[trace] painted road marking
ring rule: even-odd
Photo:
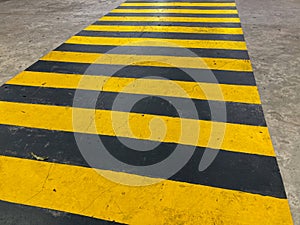
[[[98,95],[101,100],[97,101],[95,106],[83,105],[77,107],[92,108],[107,110],[112,110],[113,108],[117,111],[128,112],[166,116],[173,117],[178,117],[178,111],[181,112],[181,116],[182,118],[212,121],[259,126],[266,126],[262,108],[260,104],[252,104],[232,102],[227,102],[184,98],[163,96],[150,96],[142,94],[133,94],[103,91]],[[76,89],[68,88],[63,88],[45,87],[42,82],[43,89],[39,86],[30,86],[11,84],[6,84],[3,89],[0,89],[0,101],[17,102],[24,103],[41,104],[63,106],[72,107],[74,98],[76,93]],[[142,97],[144,100],[131,109],[127,108],[122,108],[122,109],[113,107],[115,98],[120,95],[127,100],[136,97]],[[227,109],[226,118],[219,116],[213,116],[210,112],[210,104],[217,106],[215,107],[225,104]],[[198,111],[196,115],[187,111],[185,106],[191,101],[192,101]],[[80,91],[84,94],[98,93],[98,91],[81,89]],[[177,111],[171,109],[171,104],[165,105],[168,101],[176,104]],[[154,105],[164,105],[166,110],[161,110],[158,108],[153,108]],[[150,98],[152,102],[145,107],[143,103],[148,101]],[[21,98],[19,96],[27,96]]]
[[[67,213],[65,224],[103,223],[111,221],[128,224],[293,224],[287,199],[263,112],[237,10],[233,1],[137,0],[129,0],[77,34],[53,51],[0,87],[0,206],[6,209],[12,206],[15,211],[19,207],[40,214],[40,207]],[[188,162],[181,169],[166,180],[161,180],[162,171],[143,171],[128,169],[106,163],[98,164],[87,161],[74,135],[86,140],[100,139],[115,158],[128,164],[143,167],[154,164],[171,156],[178,145],[189,155],[193,146],[195,150]],[[158,147],[148,152],[135,152],[121,141],[129,141],[141,147],[156,143]],[[199,170],[199,164],[208,152],[218,154],[210,166],[204,171]],[[74,106],[77,91],[85,95],[99,94],[94,108],[86,98]],[[98,173],[126,183],[144,184],[155,181],[159,182],[149,186],[132,187],[110,182]],[[213,117],[212,104],[220,111],[226,105],[225,116]],[[142,98],[130,109],[126,109],[127,99],[137,98]],[[196,116],[185,107],[190,100],[197,110]],[[47,158],[48,162],[32,160],[32,154]],[[115,99],[122,96],[121,108],[114,108]],[[52,223],[58,223],[57,219],[51,217]],[[216,79],[209,79],[212,73]]]
[[[123,26],[125,25],[119,26],[115,26],[95,25],[91,25],[84,29],[84,30],[93,31],[107,31],[128,32],[158,32],[189,33],[201,33],[222,34],[243,34],[242,29],[240,28],[213,28],[193,27],[171,26]]]
[[[245,60],[222,58],[205,58],[183,57],[166,56],[144,55],[138,55],[140,56],[125,54],[101,54],[93,53],[71,52],[67,52],[53,51],[40,59],[42,60],[48,61],[67,62],[84,63],[95,64],[118,65],[124,65],[122,66],[131,65],[141,66],[162,67],[190,68],[197,69],[208,69],[219,70],[238,71],[251,72],[252,68],[250,60]]]
[[[124,21],[139,22],[143,21],[152,22],[187,22],[192,23],[199,22],[203,22],[210,23],[208,22],[223,23],[240,23],[240,19],[238,18],[202,18],[196,17],[198,18],[188,17],[161,17],[157,16],[149,17],[145,16],[145,17],[125,16],[105,16],[101,18],[100,17],[99,21]]]
[[[0,198],[4,200],[23,204],[49,208],[107,220],[111,220],[131,224],[141,224],[141,217],[143,224],[161,224],[165,223],[176,224],[184,223],[193,224],[212,224],[217,220],[219,224],[236,224],[236,220],[241,224],[254,224],[258,221],[262,224],[275,224],[281,220],[280,224],[291,224],[292,220],[288,208],[288,203],[286,199],[282,199],[223,189],[166,180],[152,186],[130,187],[116,184],[102,177],[93,169],[74,166],[7,157],[0,157],[1,168],[0,175],[3,181],[0,185]],[[154,179],[110,171],[101,171],[119,179],[129,180],[142,183],[149,182]],[[266,212],[270,212],[271,216],[266,216]],[[18,196],[14,193],[24,193]],[[198,203],[205,200],[205,204]],[[185,213],[187,209],[189,213]]]
[[[244,38],[242,34],[222,34],[200,33],[201,34],[193,33],[181,33],[179,32],[175,33],[171,33],[165,32],[167,33],[151,32],[121,32],[99,31],[91,31],[83,30],[77,34],[77,36],[81,36],[102,37],[115,37],[126,38],[130,37],[135,38],[143,37],[146,38],[159,38],[172,39],[177,38],[175,39],[190,40],[208,40],[206,39],[213,40],[221,40],[240,41],[244,41]]]
[[[54,50],[59,51],[79,52],[92,53],[107,53],[109,50],[112,54],[117,53],[126,53],[130,52],[136,55],[148,55],[171,56],[181,56],[185,57],[188,49],[190,57],[215,58],[219,58],[220,55],[222,55],[222,58],[241,59],[249,59],[248,52],[245,50],[218,49],[214,49],[212,52],[211,49],[195,48],[183,49],[179,47],[170,47],[164,46],[160,47],[154,46],[155,47],[149,46],[129,46],[97,45],[75,44],[71,44],[65,43]]]
[[[127,66],[120,70],[119,71],[120,65],[109,65],[93,64],[91,70],[91,64],[85,63],[58,62],[52,61],[42,61],[40,60],[34,64],[27,69],[27,71],[46,72],[66,73],[81,74],[86,74],[87,72],[92,75],[100,75],[109,76],[117,70],[115,77],[120,77],[141,78],[150,77],[154,74],[161,77],[165,79],[181,81],[196,82],[216,83],[227,84],[232,84],[245,85],[256,86],[255,80],[252,72],[244,72],[221,70],[213,70],[209,71],[204,69],[191,69],[185,68],[184,71],[178,68],[164,67],[145,67],[131,65]],[[192,78],[187,74],[193,74],[195,73],[199,73],[199,75]],[[215,76],[215,80],[210,79],[211,71],[212,71]]]
[[[237,10],[205,10],[187,9],[164,9],[160,8],[158,9],[115,9],[110,12],[113,13],[155,13],[166,13],[185,14],[236,14],[238,13]]]
[[[222,188],[280,198],[286,198],[281,178],[275,157],[225,151],[220,151],[213,164],[204,172],[197,170],[199,161],[203,156],[205,148],[197,147],[194,154],[188,163],[180,172],[169,178],[170,180],[189,183]],[[43,156],[47,153],[49,160],[55,158],[57,163],[64,163],[87,167],[91,166],[85,160],[80,151],[74,138],[73,133],[67,132],[29,128],[18,129],[18,126],[0,125],[0,134],[4,139],[0,144],[1,149],[6,149],[1,153],[7,156],[15,156],[14,152],[18,152],[18,157],[27,158],[32,150],[36,155]],[[146,161],[143,160],[147,153],[138,155],[134,154],[130,148],[117,142],[119,138],[114,136],[107,136],[101,135],[100,138],[107,144],[115,143],[110,150],[114,154],[118,156],[120,160],[126,160],[130,159],[130,163],[137,165],[146,165],[163,159],[171,153],[177,145],[169,143],[161,143],[157,150],[160,154],[153,157],[148,156]],[[94,168],[141,175],[156,178],[161,176],[156,173],[139,173],[112,166],[113,165],[97,164]],[[85,138],[90,139],[98,136],[91,134],[85,134]],[[135,139],[135,143],[145,144],[146,141]],[[30,148],[26,147],[28,143],[32,143]],[[35,137],[39,137],[38,142]],[[9,134],[13,131],[14,135]],[[217,151],[213,149],[209,151]]]
[[[267,127],[254,126],[206,121],[151,115],[119,112],[115,111],[99,110],[54,106],[50,106],[34,104],[28,104],[5,102],[0,102],[0,114],[3,115],[0,119],[1,124],[13,125],[34,128],[93,134],[99,134],[132,138],[183,144],[227,150],[237,152],[244,152],[252,154],[257,154],[274,156],[274,152]],[[163,139],[161,137],[162,133],[161,131],[162,127],[158,124],[153,126],[152,134],[149,129],[149,125],[154,118],[163,121],[168,131]],[[191,127],[197,127],[200,126],[199,140],[195,143],[195,137],[189,132]],[[80,114],[81,118],[79,125],[74,128],[73,118],[74,113]],[[120,127],[115,125],[124,123],[128,118],[132,131],[131,133],[128,126]],[[223,142],[219,140],[221,132],[224,132]],[[188,131],[185,133],[180,130]]]
[[[26,220],[23,218],[32,218],[32,215],[34,215],[40,223],[51,223],[55,222],[55,218],[59,218],[59,223],[66,225],[74,225],[72,224],[81,225],[85,225],[89,224],[96,225],[104,225],[102,224],[111,225],[120,225],[120,223],[104,220],[74,214],[58,211],[56,210],[44,209],[37,207],[28,206],[14,203],[4,201],[0,201],[1,221],[5,221],[5,217],[9,221],[16,222],[14,223],[18,224],[22,216],[22,224]]]
[[[124,3],[120,5],[123,6],[192,6],[190,7],[197,6],[232,6],[236,6],[235,3],[214,3],[206,2],[208,3],[186,2],[155,2],[151,3]]]
[[[100,37],[78,36],[74,36],[65,42],[72,44],[78,44],[101,45],[117,45],[124,46],[122,45],[135,46],[157,46],[159,47],[177,45],[177,47],[190,48],[226,49],[239,50],[246,50],[246,43],[241,41],[229,41],[223,40],[225,41],[207,40],[184,40],[174,39],[152,38],[128,38],[106,37]]]
[[[24,71],[6,83],[9,84],[31,86],[37,86],[57,88],[61,88],[90,90],[94,90],[96,91],[100,89],[105,92],[119,92],[135,94],[141,94],[157,96],[165,96],[187,98],[236,102],[260,104],[260,100],[257,88],[256,86],[246,86],[222,84],[200,83],[164,80],[127,78],[100,76],[96,76],[69,74],[47,73]],[[178,86],[185,91],[179,93],[175,86]],[[219,89],[221,91],[215,91]]]

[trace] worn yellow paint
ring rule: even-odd
[[[123,6],[191,6],[198,7],[196,6],[219,7],[228,7],[226,6],[233,7],[237,5],[234,3],[223,3],[217,2],[219,3],[207,2],[177,2],[173,1],[175,2],[162,2],[144,3],[129,3],[127,2],[120,5]]]
[[[162,32],[171,33],[184,33],[205,34],[243,34],[242,28],[230,28],[208,27],[198,27],[176,26],[135,26],[113,25],[112,26],[106,25],[91,25],[86,28],[83,30],[92,31],[104,31],[109,32],[113,31],[118,32],[159,32],[164,33]]]
[[[238,18],[221,18],[195,17],[171,17],[147,16],[143,17],[125,16],[105,16],[101,18],[98,20],[103,21],[122,21],[141,22],[143,21],[148,22],[190,22],[188,23],[196,22],[200,22],[213,23],[211,22],[220,23],[240,23],[240,19]]]
[[[66,62],[85,63],[103,64],[114,65],[121,65],[128,66],[126,65],[145,66],[161,67],[184,68],[206,69],[221,70],[238,71],[251,72],[252,68],[250,60],[238,59],[216,58],[185,57],[167,56],[146,55],[112,54],[86,53],[78,52],[74,52],[52,51],[45,56],[41,58],[41,60],[50,61]]]
[[[97,45],[122,46],[122,45],[129,46],[141,46],[164,47],[168,47],[191,48],[217,49],[243,50],[247,50],[246,43],[243,41],[229,41],[207,40],[194,40],[174,39],[152,38],[135,38],[101,37],[78,36],[73,36],[68,40],[64,43],[75,44]]]
[[[0,200],[33,206],[68,212],[86,216],[108,220],[112,220],[123,223],[137,225],[143,224],[147,225],[160,224],[203,224],[208,225],[235,224],[239,225],[254,224],[268,224],[293,225],[287,199],[283,199],[205,186],[166,180],[162,181],[158,179],[110,171],[96,170],[89,168],[23,159],[0,156]],[[152,185],[135,187],[122,185],[112,182],[105,178],[107,176],[112,179],[129,181],[143,184],[147,182],[159,182]]]
[[[206,10],[188,9],[165,9],[159,8],[161,9],[115,9],[110,12],[113,13],[169,13],[188,14],[238,14],[237,10]]]
[[[142,94],[158,96],[166,96],[197,99],[225,101],[249,103],[256,104],[260,104],[260,99],[257,88],[256,86],[248,86],[236,85],[190,82],[153,79],[142,79],[119,77],[96,76],[73,74],[50,73],[40,72],[24,71],[19,74],[7,82],[7,84],[31,86],[38,86],[56,88],[78,89],[93,90],[98,90],[112,92],[120,92],[134,94]],[[183,89],[180,93],[177,88]]]
[[[188,119],[172,117],[112,111],[106,110],[99,110],[45,105],[7,102],[0,102],[0,124],[12,125],[43,129],[104,135],[124,137],[183,144],[227,150],[237,152],[242,152],[261,155],[274,156],[274,152],[267,127],[256,126],[218,122]],[[194,132],[196,130],[190,128],[200,128],[200,133]],[[152,123],[152,120],[158,120],[162,123]]]

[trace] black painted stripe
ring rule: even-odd
[[[195,10],[199,9],[208,10],[236,10],[236,7],[232,6],[218,6],[214,7],[210,6],[120,6],[115,9],[191,9]]]
[[[52,210],[12,203],[4,201],[0,201],[0,224],[3,225],[45,225],[43,224],[52,225],[107,225],[120,224],[120,223],[103,220],[64,212],[60,211]],[[52,191],[56,191],[55,189]]]
[[[247,50],[236,50],[214,49],[198,49],[194,48],[188,49],[192,52],[187,53],[187,49],[168,47],[160,47],[138,46],[108,46],[92,45],[70,44],[64,44],[55,49],[57,51],[84,52],[93,53],[105,53],[113,49],[115,50],[109,53],[114,54],[124,54],[147,55],[173,56],[190,57],[198,57],[221,58],[226,58],[245,59],[249,60],[249,56]]]
[[[175,26],[194,27],[214,27],[233,28],[241,28],[241,24],[239,23],[228,23],[208,22],[171,22],[163,21],[147,22],[141,21],[141,22],[121,21],[97,21],[92,25],[109,25],[128,26]]]
[[[199,17],[216,18],[239,18],[238,15],[239,14],[189,14],[163,13],[109,13],[105,15],[108,16],[136,16],[147,17],[151,16],[158,17]]]
[[[180,171],[169,179],[172,180],[191,183],[242,191],[281,198],[286,198],[281,178],[275,157],[262,156],[242,153],[237,153],[226,151],[220,151],[211,165],[203,172],[198,172],[199,161],[201,160],[204,150],[203,148],[196,148],[195,152],[190,160]],[[88,166],[80,152],[76,143],[73,133],[36,129],[3,125],[0,125],[0,151],[1,155],[26,158],[31,158],[31,151],[40,156],[47,156],[49,161],[84,166]],[[121,144],[118,138],[109,136],[100,136],[87,134],[83,134],[82,139],[87,140],[99,137],[104,145],[110,153],[119,160],[129,164],[139,166],[150,165],[158,162],[169,156],[173,152],[177,145],[172,143],[161,143],[154,149],[146,152],[132,150]],[[119,171],[120,168],[112,167],[110,163],[106,165],[99,165],[94,157],[95,162],[91,166],[95,168]],[[122,171],[124,172],[153,177],[159,177],[159,170],[150,174],[140,171]],[[127,139],[125,140],[135,142],[135,146],[143,146],[150,143],[149,141],[144,141],[136,139]],[[186,146],[180,145],[183,151],[189,151]],[[90,146],[87,151],[91,151]],[[211,152],[216,150],[207,150]]]
[[[119,37],[138,38],[160,38],[171,39],[202,40],[225,40],[240,41],[244,41],[244,39],[243,35],[231,34],[198,34],[182,33],[178,33],[156,32],[116,32],[96,31],[92,31],[84,30],[75,35],[78,36],[107,37],[116,37],[121,38]]]
[[[144,114],[150,114],[175,117],[178,117],[178,110],[181,114],[181,118],[185,118],[207,120],[212,120],[212,116],[214,121],[261,126],[266,126],[262,108],[261,105],[229,102],[210,101],[194,99],[190,99],[170,97],[152,96],[131,94],[111,92],[100,92],[94,91],[82,90],[79,92],[83,98],[78,98],[77,107],[80,100],[80,106],[84,108],[88,108],[92,107],[86,102],[91,102],[85,96],[98,96],[97,103],[95,109],[112,110],[115,98],[122,99],[121,103],[117,105],[117,111],[132,112]],[[65,106],[72,107],[76,89],[62,89],[13,85],[5,85],[0,88],[0,101],[19,102],[24,103],[41,104]],[[126,105],[129,99],[136,99],[138,98],[142,99],[136,103],[132,109],[128,109],[128,105]],[[189,103],[193,103],[197,109],[198,117],[191,110],[186,107]],[[222,107],[226,107],[227,112],[226,117],[214,112],[220,112]],[[172,105],[177,106],[175,110]]]
[[[256,84],[253,73],[251,72],[223,71],[218,70],[192,69],[185,69],[185,72],[180,69],[176,68],[156,67],[126,66],[121,69],[118,65],[108,65],[80,63],[60,62],[48,61],[44,61],[40,60],[33,64],[33,65],[26,69],[28,71],[51,72],[62,73],[81,74],[85,74],[88,69],[88,75],[97,75],[110,76],[111,73],[116,77],[144,78],[146,78],[149,76],[157,76],[172,80],[184,81],[201,82],[215,83],[217,82],[221,84],[229,84],[248,85],[255,86]],[[193,79],[186,73],[192,74],[200,74],[197,78]],[[211,79],[211,72],[214,74],[216,80],[215,81]],[[117,71],[118,71],[114,73],[111,71]]]

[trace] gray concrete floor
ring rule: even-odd
[[[25,69],[41,57],[84,28],[120,4],[124,0],[61,0],[0,0],[0,84],[6,81],[13,76]]]
[[[247,1],[237,0],[240,15],[250,55],[253,65],[256,79],[258,84],[267,121],[273,141],[289,200],[295,224],[300,225],[300,113],[300,21],[300,0],[287,0],[283,1],[277,0],[251,0]],[[66,0],[62,1],[56,0],[0,0],[0,84],[4,82],[29,66],[39,58],[88,25],[119,4],[123,0]]]

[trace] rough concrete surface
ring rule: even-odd
[[[262,100],[264,110],[277,155],[278,160],[288,196],[295,224],[300,225],[300,140],[299,136],[300,130],[300,86],[300,0],[288,0],[284,1],[276,0],[251,0],[247,1],[237,0],[239,12],[255,74]],[[123,0],[66,0],[62,1],[54,0],[0,0],[0,84],[4,82],[29,66],[49,51],[58,46],[69,37],[78,32],[119,4]]]
[[[57,47],[71,36],[80,31],[88,25],[94,22],[103,15],[107,13],[112,9],[119,5],[123,0],[65,0],[61,1],[57,0],[0,0],[0,80],[0,84],[6,81],[29,66],[51,50]]]

